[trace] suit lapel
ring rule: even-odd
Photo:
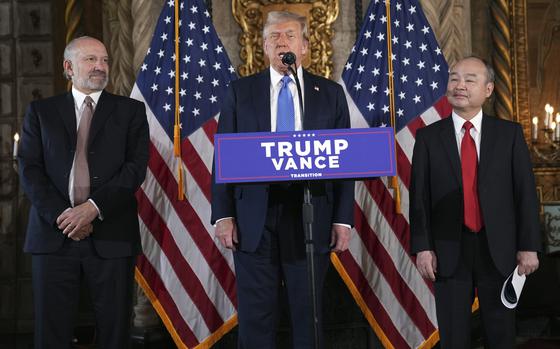
[[[255,112],[257,116],[258,127],[257,131],[266,132],[271,132],[271,127],[270,84],[270,70],[267,69],[260,74],[256,76],[256,80],[253,86],[252,93]]]
[[[440,134],[440,137],[453,169],[453,172],[460,185],[462,185],[461,162],[460,161],[454,127],[452,117],[447,117],[443,123],[443,127]]]
[[[480,157],[478,171],[478,184],[483,183],[483,179],[486,173],[489,166],[492,153],[496,139],[496,133],[495,124],[491,118],[483,114],[481,132]]]
[[[70,143],[75,146],[77,139],[77,129],[75,109],[75,105],[73,97],[71,92],[67,92],[58,104],[58,108],[65,128],[70,138]]]
[[[109,117],[112,111],[115,106],[115,100],[113,96],[107,92],[103,91],[96,106],[92,120],[91,125],[88,143],[90,145]]]

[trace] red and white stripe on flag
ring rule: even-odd
[[[202,0],[165,0],[150,45],[130,96],[145,103],[150,130],[150,155],[146,178],[137,195],[143,254],[137,260],[136,279],[148,297],[179,348],[208,348],[237,324],[236,310],[237,306],[232,252],[225,249],[214,239],[214,228],[210,225],[211,173],[213,154],[213,137],[216,131],[220,105],[230,81],[237,77],[213,26],[210,14]],[[181,126],[180,133],[181,159],[174,156],[174,120],[176,105],[177,96]],[[183,187],[186,199],[178,201],[178,165],[182,168],[184,176]],[[175,9],[178,13],[177,24],[180,32],[175,32]],[[178,52],[174,45],[178,41]]]
[[[343,70],[341,82],[345,90],[350,111],[352,127],[383,127],[391,125],[390,112],[395,114],[396,147],[398,184],[401,195],[402,214],[397,214],[393,193],[386,178],[356,182],[355,191],[355,235],[350,244],[349,251],[332,256],[331,260],[347,285],[377,335],[386,348],[430,348],[439,340],[435,307],[433,285],[422,278],[415,265],[415,259],[409,253],[409,188],[412,156],[416,130],[449,115],[451,110],[444,95],[447,81],[447,63],[417,0],[396,0],[389,3],[389,14],[386,1],[371,0],[361,30]],[[389,97],[392,93],[394,97],[394,111],[389,110],[391,104]],[[395,84],[388,84],[391,75]],[[391,51],[386,47],[391,44]]]
[[[348,251],[338,255],[333,254],[331,260],[377,335],[386,348],[431,348],[439,339],[432,284],[422,278],[415,266],[415,259],[409,255],[408,190],[414,138],[417,129],[449,115],[451,111],[446,99],[442,98],[439,102],[407,126],[397,133],[397,158],[399,169],[399,187],[401,191],[402,215],[396,213],[393,195],[386,178],[356,182],[355,191],[355,222],[354,235]],[[363,124],[363,117],[354,110],[351,112],[352,126]]]

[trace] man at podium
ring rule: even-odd
[[[212,191],[212,224],[216,225],[216,237],[225,247],[233,250],[237,282],[239,337],[239,348],[275,348],[280,285],[285,284],[290,311],[293,348],[311,348],[313,344],[312,302],[309,291],[302,217],[303,185],[299,182],[239,184],[218,184],[214,181]],[[350,128],[349,113],[343,89],[336,83],[303,70],[301,63],[308,49],[308,40],[306,18],[290,12],[270,12],[264,26],[264,50],[270,62],[270,67],[262,72],[232,82],[222,108],[217,133],[297,131],[304,129]],[[323,284],[329,262],[329,252],[347,250],[353,222],[353,203],[354,185],[352,181],[318,181],[311,184],[314,210],[313,228],[315,252],[315,270],[318,304],[321,304]],[[288,52],[295,53],[297,72],[303,94],[304,116],[300,111],[298,95],[294,78],[281,58]],[[319,330],[321,330],[321,312],[319,308]]]

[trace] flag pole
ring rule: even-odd
[[[180,99],[179,90],[179,78],[178,80],[179,72],[179,1],[175,0],[175,4],[174,8],[175,14],[174,18],[175,36],[175,89],[174,93],[175,101],[175,110],[174,117],[175,115],[174,130],[174,155],[177,159],[178,167],[178,200],[184,200],[183,173],[183,168],[181,152],[181,128],[179,108]]]
[[[390,0],[385,1],[386,6],[387,20],[387,56],[389,85],[388,83],[389,91],[390,117],[390,123],[392,127],[396,138],[396,124],[395,107],[394,92],[395,94],[394,85],[394,74],[392,62],[392,49],[391,26],[390,4]],[[397,175],[391,177],[391,181],[390,185],[393,190],[394,188],[395,200],[395,207],[398,214],[402,214],[401,205],[401,201]],[[397,156],[396,145],[396,141],[394,142],[394,151],[395,157]],[[395,166],[397,169],[397,161],[395,161]]]

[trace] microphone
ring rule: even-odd
[[[289,71],[291,72],[296,84],[299,100],[301,120],[303,125],[304,116],[304,112],[302,95],[300,82],[298,78],[297,73],[295,70],[296,55],[293,52],[289,51],[284,53],[282,57],[282,63],[287,66]]]
[[[296,55],[292,52],[286,52],[282,57],[282,63],[285,65],[289,66],[293,65],[296,61]]]

